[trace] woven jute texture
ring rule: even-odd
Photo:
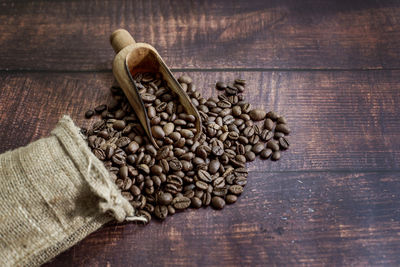
[[[133,216],[134,212],[133,207],[122,196],[110,179],[107,171],[103,165],[92,153],[69,117],[64,116],[59,122],[49,137],[41,139],[21,148],[0,155],[0,266],[39,266],[70,247],[111,220],[123,221],[127,216]]]

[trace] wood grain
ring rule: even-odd
[[[376,170],[383,169],[400,170],[400,121],[398,120],[400,97],[397,86],[400,82],[400,71],[387,71],[331,72],[327,71],[311,72],[283,72],[189,72],[200,91],[207,97],[216,94],[214,87],[216,80],[231,81],[237,76],[248,80],[246,95],[252,106],[276,111],[286,116],[293,133],[290,138],[291,148],[283,154],[283,159],[275,163],[268,161],[248,164],[251,171],[261,168],[267,171],[328,170]],[[48,135],[62,114],[70,114],[78,126],[86,126],[89,122],[84,119],[83,114],[88,109],[105,102],[110,95],[108,89],[112,83],[112,75],[108,73],[14,73],[0,76],[0,141],[0,152],[24,145],[43,136]]]
[[[281,266],[296,265],[319,266],[396,266],[400,265],[398,233],[400,229],[399,193],[400,189],[399,173],[322,172],[282,173],[252,172],[244,193],[236,204],[219,211],[210,209],[190,210],[170,217],[163,223],[152,222],[146,227],[132,224],[120,225],[110,224],[90,236],[46,266],[237,266]]]
[[[0,69],[25,70],[110,70],[113,53],[108,41],[109,36],[113,30],[122,27],[128,29],[138,42],[147,42],[156,48],[171,68],[180,69],[246,68],[287,69],[383,69],[400,67],[400,5],[398,1],[391,0],[383,1],[350,1],[280,0],[266,1],[258,0],[242,1],[238,0],[204,1],[164,1],[160,0],[124,1],[11,1],[1,0],[0,5]]]

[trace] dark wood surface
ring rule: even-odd
[[[249,164],[249,182],[239,202],[218,212],[211,209],[192,210],[175,215],[162,223],[154,222],[145,227],[133,224],[108,224],[45,266],[258,266],[315,265],[400,266],[400,122],[399,118],[400,108],[400,3],[396,1],[309,1],[201,1],[0,1],[0,152],[16,148],[48,135],[62,114],[70,114],[78,126],[90,125],[83,115],[87,108],[107,101],[110,96],[108,89],[113,80],[110,68],[113,52],[108,42],[109,35],[115,28],[124,27],[130,30],[137,41],[147,42],[155,46],[177,75],[188,73],[205,96],[216,94],[213,85],[218,80],[230,81],[238,76],[248,80],[247,98],[254,106],[275,110],[286,116],[293,132],[290,138],[291,147],[278,162],[258,161]]]

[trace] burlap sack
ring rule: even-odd
[[[122,196],[112,181],[103,165],[90,151],[82,137],[70,118],[66,116],[60,120],[50,137],[41,139],[27,146],[0,155],[0,266],[37,266],[44,263],[81,240],[86,236],[114,218],[122,222],[126,216],[133,216],[134,212],[133,207]]]

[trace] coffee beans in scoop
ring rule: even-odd
[[[289,142],[287,136],[290,132],[285,118],[273,112],[255,108],[245,100],[244,93],[247,81],[237,78],[233,83],[217,82],[215,88],[223,93],[206,99],[196,90],[191,78],[187,75],[181,76],[178,80],[199,112],[202,122],[202,134],[196,139],[195,117],[187,113],[167,84],[158,73],[141,73],[134,76],[135,83],[144,102],[150,122],[151,130],[159,149],[155,148],[149,141],[137,117],[120,88],[116,85],[111,88],[113,99],[108,105],[104,104],[86,112],[85,116],[89,118],[98,114],[91,128],[84,131],[87,137],[87,141],[95,156],[102,161],[124,197],[132,204],[138,215],[145,216],[149,222],[152,216],[162,220],[175,213],[190,207],[195,209],[210,206],[218,210],[223,209],[226,204],[234,204],[242,193],[247,182],[247,174],[246,163],[255,160],[258,155],[262,159],[280,160],[281,151],[289,148]]]

